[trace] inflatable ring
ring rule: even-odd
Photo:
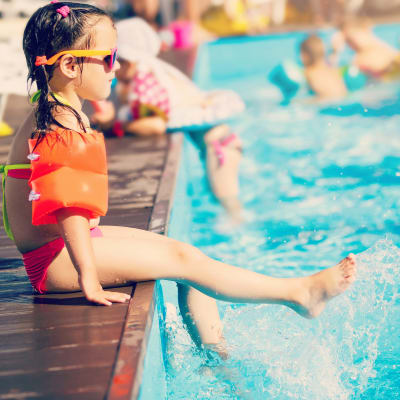
[[[289,100],[295,96],[299,91],[302,87],[303,88],[307,86],[306,80],[304,74],[304,69],[300,65],[293,62],[289,60],[284,61],[273,68],[270,72],[268,76],[269,81],[275,85],[280,89],[285,100]]]
[[[178,131],[192,131],[207,130],[214,126],[227,122],[245,110],[245,106],[240,96],[235,92],[228,90],[214,90],[205,93],[203,105],[194,105],[182,106],[175,110],[170,110],[167,128],[169,132]]]
[[[201,25],[207,30],[219,36],[227,36],[244,34],[249,31],[250,26],[245,14],[245,7],[242,1],[237,1],[235,7],[235,13],[234,18],[230,18],[227,14],[223,5],[214,6],[209,8],[203,15],[201,19]]]
[[[341,68],[342,77],[343,77],[346,86],[349,91],[353,91],[358,90],[362,88],[366,85],[368,78],[364,73],[360,71],[358,67],[351,65],[349,66],[345,66]]]

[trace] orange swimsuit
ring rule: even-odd
[[[108,183],[106,157],[104,139],[103,135],[97,132],[89,133],[81,133],[71,130],[59,129],[47,133],[42,140],[30,139],[29,144],[32,175],[28,183],[32,189],[28,199],[32,201],[32,221],[33,225],[57,223],[54,212],[59,209],[67,207],[73,207],[88,210],[92,219],[106,214],[108,202]]]
[[[30,165],[1,166],[1,172],[5,172],[7,176],[19,179],[29,179],[30,190],[29,199],[32,203],[32,224],[36,225],[58,223],[54,213],[61,208],[73,207],[89,211],[90,218],[106,215],[108,196],[108,183],[105,145],[103,135],[97,132],[87,133],[82,133],[66,129],[58,128],[49,132],[41,139],[29,139],[29,146],[31,153],[27,156],[31,161]],[[41,293],[45,292],[45,282],[47,269],[53,260],[65,246],[63,238],[58,238],[38,248],[23,254],[23,259],[28,275],[33,287]],[[5,177],[3,177],[3,206],[4,222],[7,233],[13,239],[11,230],[8,223],[4,194],[5,184]],[[91,237],[103,236],[99,228],[91,229]]]

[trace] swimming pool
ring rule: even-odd
[[[168,236],[192,243],[211,256],[230,263],[275,276],[305,275],[332,265],[350,252],[356,253],[359,266],[358,281],[348,292],[330,302],[323,314],[316,320],[305,320],[283,307],[267,305],[244,305],[219,303],[231,357],[227,362],[209,363],[193,346],[177,313],[176,287],[172,282],[157,284],[159,321],[155,318],[146,361],[141,399],[145,400],[165,398],[171,399],[400,399],[400,299],[398,291],[400,280],[400,199],[399,195],[400,171],[399,163],[400,85],[379,85],[353,94],[341,104],[317,105],[297,100],[289,106],[280,106],[280,93],[266,79],[267,71],[283,59],[296,57],[296,48],[305,33],[297,33],[255,38],[230,39],[209,44],[200,48],[194,79],[203,88],[228,87],[240,92],[246,102],[247,112],[232,123],[243,140],[245,153],[241,168],[241,198],[247,210],[247,222],[240,227],[232,227],[208,190],[198,152],[190,141],[186,140]],[[395,45],[400,35],[400,25],[386,25],[376,28],[379,35]],[[162,376],[158,384],[151,383],[154,376]],[[323,32],[326,40],[331,32]]]

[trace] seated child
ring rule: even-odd
[[[373,33],[371,24],[369,20],[364,18],[360,18],[356,19],[352,18],[345,21],[341,26],[341,31],[333,38],[333,46],[336,53],[342,49],[345,42],[356,52],[351,63],[371,77],[379,79],[392,79],[400,77],[400,64],[399,51],[380,39]]]
[[[127,227],[99,225],[100,219],[107,211],[108,186],[105,142],[102,134],[91,129],[88,118],[82,111],[82,100],[103,100],[109,96],[114,75],[120,64],[115,60],[116,32],[112,21],[105,12],[93,6],[70,2],[53,2],[36,11],[28,22],[24,33],[23,46],[29,70],[29,80],[38,87],[35,115],[31,112],[14,137],[6,165],[2,165],[4,197],[3,216],[6,230],[21,253],[26,270],[33,287],[40,293],[82,291],[87,300],[96,304],[108,306],[130,300],[127,294],[102,289],[148,280],[164,279],[176,281],[186,291],[181,297],[182,315],[195,342],[202,346],[213,346],[223,354],[225,350],[217,348],[223,341],[222,326],[215,299],[234,302],[277,304],[291,308],[300,315],[310,318],[320,314],[329,300],[345,291],[355,279],[356,267],[354,256],[350,255],[336,265],[309,276],[285,278],[272,277],[211,259],[192,246],[155,233]]]
[[[202,152],[206,159],[208,177],[212,191],[231,216],[240,220],[241,216],[241,207],[238,197],[239,192],[238,179],[238,166],[241,156],[239,139],[232,133],[228,127],[220,122],[236,114],[244,109],[243,101],[233,92],[216,90],[207,92],[200,91],[192,81],[174,67],[156,57],[159,52],[161,44],[158,36],[146,22],[138,18],[132,18],[116,23],[119,34],[118,45],[120,68],[116,73],[117,81],[116,92],[118,100],[116,121],[113,126],[114,133],[121,136],[125,132],[140,135],[162,135],[167,131],[182,130],[191,134],[201,149],[204,145],[208,150]],[[91,119],[104,127],[108,127],[114,115],[111,104],[104,106],[105,111],[96,112]]]
[[[316,35],[311,35],[301,43],[301,58],[304,65],[304,71],[305,77],[309,86],[318,98],[323,99],[336,99],[341,98],[346,95],[347,91],[345,83],[339,69],[330,65],[329,64],[326,59],[324,44],[321,38]]]

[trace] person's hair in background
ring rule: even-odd
[[[325,49],[324,44],[322,40],[318,35],[312,34],[306,39],[302,42],[300,47],[302,55],[302,60],[305,65],[312,65],[316,62],[324,58],[325,58]]]
[[[136,15],[141,17],[147,21],[148,23],[153,24],[156,22],[157,16],[159,12],[159,0],[131,0],[130,2],[134,11]]]
[[[147,21],[153,28],[157,29],[167,24],[173,20],[175,16],[175,12],[174,2],[170,0],[123,0],[115,1],[112,2],[116,4],[112,13],[113,17],[116,21],[132,17],[140,17]]]
[[[48,128],[53,124],[66,128],[54,118],[53,113],[55,107],[65,107],[75,115],[81,127],[85,132],[85,127],[79,114],[73,107],[60,101],[50,89],[49,84],[52,78],[56,63],[52,65],[37,65],[37,57],[44,57],[48,58],[66,49],[88,49],[92,47],[93,38],[91,34],[91,28],[97,23],[100,18],[110,18],[106,12],[92,5],[69,2],[60,2],[54,1],[49,4],[38,9],[31,17],[25,29],[23,39],[23,47],[29,72],[28,79],[30,86],[35,82],[39,91],[38,102],[35,115],[37,132],[40,137],[44,136]],[[85,57],[78,57],[77,62],[82,70]]]

